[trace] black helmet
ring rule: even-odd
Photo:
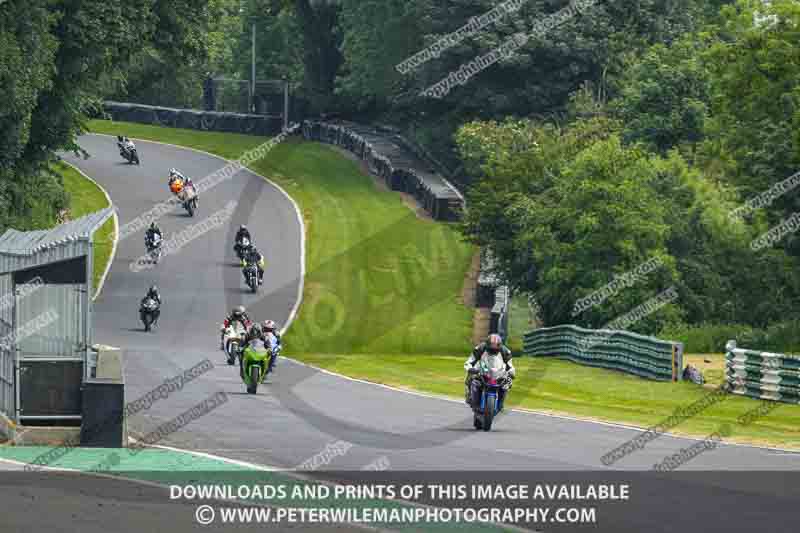
[[[156,224],[155,222],[151,222],[150,228],[151,230],[155,230],[158,229]]]
[[[260,325],[256,323],[251,328],[249,333],[252,339],[253,338],[258,338],[263,336],[263,332],[261,327]]]
[[[245,310],[244,306],[239,305],[233,309],[232,313],[234,317],[240,317],[245,314]]]
[[[155,284],[151,286],[149,290],[150,293],[158,293],[158,289],[156,285]]]
[[[247,231],[247,229],[245,225],[240,225],[239,231],[242,232]]]

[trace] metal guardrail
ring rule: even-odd
[[[105,101],[103,106],[104,112],[114,120],[179,128],[270,136],[279,134],[282,130],[284,124],[282,115],[258,115],[171,108],[140,104]]]
[[[726,345],[726,380],[732,393],[762,399],[796,404],[800,403],[800,357],[790,355],[736,348],[736,341],[730,340]]]
[[[683,358],[683,344],[675,342],[666,341],[625,331],[587,329],[572,325],[560,325],[535,330],[528,333],[523,337],[523,354],[530,356],[551,356],[590,366],[617,370],[649,379],[664,381],[678,381],[682,380]]]
[[[491,310],[490,321],[490,333],[499,333],[504,340],[508,340],[508,320],[509,292],[507,286],[500,286],[495,290],[494,305]]]

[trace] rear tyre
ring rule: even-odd
[[[474,417],[474,428],[477,430],[481,430],[482,428],[482,424],[478,415],[476,414]]]
[[[493,420],[495,413],[496,401],[496,397],[492,395],[487,395],[483,418],[483,431],[490,431],[492,426]]]
[[[233,366],[236,361],[236,353],[233,348],[232,344],[229,342],[227,345],[226,349],[227,359],[227,364]]]

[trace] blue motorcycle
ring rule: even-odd
[[[474,426],[476,430],[490,431],[495,416],[502,411],[504,396],[502,392],[507,382],[507,374],[506,365],[501,355],[484,354],[478,366],[476,379],[481,383],[480,404],[473,406],[474,416]]]

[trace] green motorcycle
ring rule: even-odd
[[[247,388],[248,394],[256,394],[258,386],[264,382],[272,355],[271,349],[263,343],[249,343],[242,353],[240,368],[240,375]]]

